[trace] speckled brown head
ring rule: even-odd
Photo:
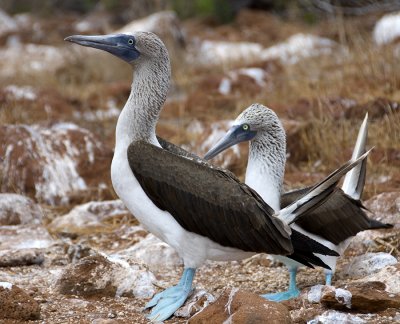
[[[285,132],[279,119],[273,110],[270,109],[261,104],[255,103],[250,106],[241,113],[236,119],[232,127],[222,139],[205,155],[205,159],[210,159],[231,146],[232,146],[241,142],[250,141],[253,143],[262,142],[263,146],[271,146],[278,145],[285,150],[286,140]]]

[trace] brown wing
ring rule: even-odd
[[[157,135],[157,139],[162,148],[172,153],[192,160],[207,166],[211,168],[219,170],[226,173],[231,177],[239,181],[233,173],[228,170],[224,169],[221,168],[212,164],[198,156],[170,142],[169,142],[158,136]]]
[[[145,192],[159,209],[168,211],[182,227],[189,231],[207,237],[223,246],[235,247],[244,251],[261,252],[286,255],[293,252],[289,231],[282,221],[273,216],[273,210],[261,200],[255,192],[225,172],[177,155],[142,141],[132,142],[128,149],[128,158],[131,169]]]
[[[373,228],[370,219],[368,218],[360,201],[353,199],[347,195],[340,189],[336,188],[333,194],[326,202],[296,221],[296,224],[300,226],[307,231],[321,236],[335,244],[339,243],[361,231]],[[306,193],[311,188],[304,188],[283,194],[281,198],[281,206],[285,207]],[[382,224],[382,228],[388,227],[383,224]]]

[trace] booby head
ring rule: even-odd
[[[165,46],[155,33],[139,31],[134,31],[136,32],[122,34],[108,35],[75,35],[65,38],[65,40],[73,43],[106,51],[132,65],[140,58],[147,58],[151,57],[155,58],[159,55],[160,49],[163,50]]]
[[[228,148],[241,142],[256,140],[259,136],[268,132],[276,132],[277,130],[281,133],[282,126],[275,112],[261,104],[255,103],[250,106],[241,113],[235,120],[233,125],[219,142],[212,148],[208,151],[204,157],[204,159],[209,160]],[[283,141],[285,141],[285,136],[283,132]]]

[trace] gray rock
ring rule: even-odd
[[[53,232],[76,233],[74,234],[88,233],[91,229],[105,227],[102,223],[104,220],[115,217],[117,218],[128,217],[132,217],[132,216],[121,200],[112,200],[108,201],[94,201],[76,206],[68,213],[62,216],[55,218],[49,225],[49,229]]]
[[[351,309],[352,307],[352,293],[349,291],[345,289],[340,288],[336,288],[332,286],[328,286],[323,289],[321,298],[321,302],[331,308],[336,308],[332,306],[336,306],[337,309],[338,308]]]
[[[19,225],[15,226],[0,226],[0,250],[10,250],[33,249],[43,249],[47,248],[53,244],[53,240],[47,230],[43,226],[29,225]]]
[[[126,295],[133,295],[139,298],[149,298],[155,293],[155,289],[153,285],[155,279],[154,275],[143,266],[138,264],[130,265],[126,262],[115,258],[110,258],[100,254],[83,258],[66,268],[61,275],[56,284],[56,288],[60,293],[68,295],[77,295],[87,297],[93,297],[108,296],[112,297]]]
[[[44,260],[44,251],[54,243],[53,240],[47,231],[43,226],[31,225],[16,225],[14,226],[0,226],[0,266],[16,266],[37,264],[41,264]]]
[[[21,195],[9,193],[0,193],[0,226],[5,225],[33,224],[41,224],[42,222],[43,213],[39,205],[35,204],[33,200],[27,197]]]
[[[3,156],[3,161],[0,165],[3,180],[0,187],[3,192],[17,190],[46,203],[52,205],[68,204],[72,201],[82,199],[82,194],[92,192],[94,188],[101,190],[105,187],[109,177],[110,164],[112,156],[112,151],[89,131],[71,123],[60,123],[47,127],[36,125],[0,125],[0,135],[2,142],[0,149],[0,156]],[[25,52],[19,49],[19,53]]]
[[[378,281],[383,283],[386,285],[385,290],[389,293],[396,294],[400,294],[400,263],[395,264],[387,266],[383,268],[378,272],[370,275],[359,280],[365,282],[374,282]]]
[[[344,323],[349,323],[358,324],[367,323],[366,321],[359,317],[355,315],[340,312],[331,310],[329,310],[318,316],[314,319],[308,322],[308,324],[323,324]]]
[[[0,251],[0,267],[9,267],[29,265],[40,264],[44,263],[44,252],[39,249],[23,249],[19,250],[4,250]]]
[[[363,277],[377,272],[386,266],[395,264],[398,262],[396,258],[391,255],[387,253],[380,252],[378,253],[367,253],[363,255],[355,257],[352,260],[343,270],[343,274],[352,277]]]
[[[322,295],[323,288],[326,286],[322,285],[319,284],[319,285],[312,286],[307,294],[307,298],[308,302],[313,303],[319,303],[321,299]]]
[[[176,251],[167,244],[163,242],[152,234],[148,234],[145,238],[138,243],[131,247],[125,250],[118,252],[116,256],[125,260],[138,260],[142,262],[148,266],[151,271],[156,271],[162,268],[168,268],[175,267],[182,264],[182,261]]]
[[[395,224],[399,223],[400,203],[400,192],[386,192],[377,195],[366,201],[365,204],[366,207],[373,212],[372,217],[382,222]]]

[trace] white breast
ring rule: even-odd
[[[111,168],[111,175],[113,186],[117,194],[131,212],[146,229],[174,248],[183,259],[186,267],[198,267],[207,259],[219,261],[226,261],[243,259],[254,255],[254,253],[242,251],[234,248],[224,247],[203,236],[187,231],[180,226],[170,213],[159,209],[150,199],[143,190],[130,168],[127,158],[127,144],[124,148],[120,143],[116,146]]]
[[[268,171],[260,161],[256,160],[251,161],[249,160],[246,172],[245,183],[257,192],[268,205],[273,208],[276,212],[280,210],[280,186],[276,182],[276,177],[271,175]]]

